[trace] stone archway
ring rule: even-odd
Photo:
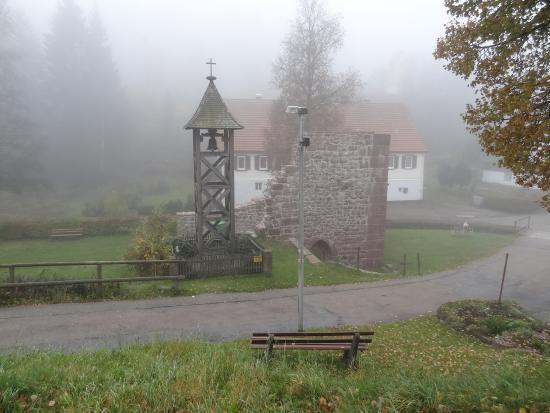
[[[316,257],[323,261],[329,260],[334,256],[333,251],[330,245],[325,241],[323,239],[315,241],[309,249]]]

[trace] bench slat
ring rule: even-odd
[[[326,344],[320,344],[318,345],[310,344],[288,345],[280,344],[274,344],[272,349],[293,350],[348,350],[351,348],[351,344],[347,345],[343,344],[336,345]],[[253,349],[265,349],[268,347],[265,345],[252,344],[251,347]],[[359,352],[360,351],[366,350],[366,346],[360,344],[358,348]]]
[[[353,339],[332,339],[330,338],[322,339],[294,338],[282,338],[274,337],[273,340],[274,344],[287,343],[312,344],[331,344],[352,343]],[[260,344],[267,343],[269,339],[263,338],[252,338],[251,341],[252,344]],[[359,343],[371,343],[372,339],[363,338],[365,339],[359,339]]]
[[[304,332],[284,333],[263,333],[265,332],[257,333],[253,333],[251,337],[267,337],[271,334],[275,337],[321,337],[325,336],[329,337],[334,336],[352,336],[357,333],[361,336],[366,335],[374,335],[374,332],[369,332]]]

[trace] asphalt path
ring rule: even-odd
[[[197,338],[217,341],[248,337],[252,331],[272,331],[295,330],[297,326],[297,311],[296,288],[255,293],[208,294],[191,297],[163,298],[133,301],[112,301],[92,303],[20,306],[0,309],[0,351],[5,352],[43,348],[67,351],[118,347],[133,343],[184,338]],[[505,252],[510,253],[503,298],[516,300],[537,317],[550,321],[550,227],[542,226],[515,240],[513,244],[491,257],[474,262],[457,269],[420,277],[414,277],[381,282],[352,284],[324,287],[306,287],[305,292],[305,328],[344,325],[363,325],[408,318],[435,312],[440,304],[448,301],[467,298],[481,298],[494,299],[498,297]]]

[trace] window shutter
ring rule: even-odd
[[[399,155],[394,155],[394,169],[399,169],[400,157]]]
[[[412,167],[414,170],[417,166],[417,157],[415,154],[412,158]]]
[[[269,157],[267,157],[267,167],[270,172],[272,169],[272,165],[271,158]]]
[[[238,168],[238,159],[236,155],[234,157],[234,170],[237,170]]]
[[[254,158],[255,164],[255,168],[253,169],[258,170],[260,169],[260,163],[259,165],[260,157],[259,155],[255,155]]]
[[[250,156],[247,155],[246,158],[246,165],[245,169],[248,170],[250,170],[251,166],[251,163]]]

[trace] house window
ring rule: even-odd
[[[268,157],[266,156],[260,156],[259,159],[259,165],[258,169],[261,170],[268,170]]]
[[[255,185],[255,190],[260,191],[262,190],[262,186],[263,186],[262,182],[256,182]]]
[[[408,188],[406,187],[402,187],[404,188],[399,188],[399,190],[398,191],[404,194],[408,194]]]
[[[404,156],[403,157],[403,168],[406,169],[414,169],[416,168],[417,160],[417,156],[415,155],[406,155]]]
[[[388,158],[388,169],[396,169],[398,166],[398,156],[392,155],[391,154]]]
[[[237,170],[246,170],[246,158],[248,157],[244,156],[237,156]]]

